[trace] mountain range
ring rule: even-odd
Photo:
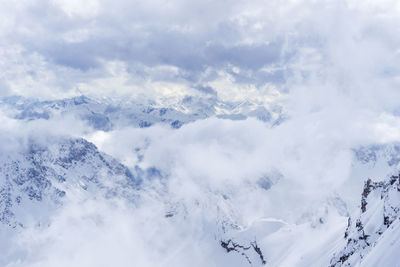
[[[120,226],[113,212],[119,211],[135,223],[127,233],[144,234],[131,242],[144,242],[144,247],[155,252],[149,253],[153,266],[183,266],[189,263],[193,266],[203,266],[207,261],[212,266],[396,266],[400,245],[400,182],[399,177],[400,145],[396,143],[374,144],[352,148],[351,179],[318,201],[315,205],[301,209],[297,206],[302,200],[300,196],[292,194],[293,184],[280,170],[273,169],[233,183],[213,184],[194,173],[186,173],[173,162],[175,172],[165,171],[165,167],[146,163],[146,148],[131,148],[138,161],[132,165],[103,151],[93,143],[81,137],[42,132],[38,134],[29,129],[23,134],[3,129],[3,136],[17,136],[9,142],[0,157],[0,230],[4,252],[0,257],[0,266],[43,266],[54,262],[42,255],[41,244],[20,242],[26,234],[50,235],[51,242],[61,242],[68,250],[75,247],[51,234],[61,215],[68,213],[68,225],[87,217],[78,212],[70,214],[69,206],[84,211],[87,203],[124,203],[125,210],[118,204],[109,210],[101,208],[89,216],[90,229],[99,229],[98,235],[107,235],[107,228],[102,228],[109,219],[111,225]],[[110,100],[101,101],[82,96],[69,99],[42,101],[17,97],[2,98],[0,106],[7,118],[15,123],[57,119],[71,116],[89,125],[94,132],[110,133],[129,127],[145,131],[156,125],[163,125],[171,131],[180,131],[192,123],[213,118],[219,123],[227,120],[233,123],[253,117],[264,127],[277,127],[284,122],[285,114],[249,102],[237,103],[204,102],[200,99],[185,98],[178,108],[171,106],[162,107],[154,103],[117,102]],[[278,205],[283,201],[288,210],[279,209],[270,216],[265,216],[266,212],[259,212],[268,201]],[[196,177],[189,185],[184,177]],[[195,255],[203,257],[203,261],[196,262]],[[94,266],[90,261],[81,266]]]

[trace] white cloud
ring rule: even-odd
[[[393,1],[382,2],[348,1],[289,1],[283,5],[280,1],[264,1],[192,2],[188,4],[184,1],[133,1],[88,1],[84,3],[73,1],[44,1],[24,2],[14,6],[6,1],[2,10],[3,23],[0,34],[3,38],[2,49],[9,52],[2,59],[3,81],[8,84],[11,92],[26,95],[36,95],[45,98],[77,94],[80,87],[85,93],[108,94],[136,94],[140,91],[150,95],[163,94],[165,89],[192,94],[194,85],[218,85],[213,87],[223,98],[228,97],[224,88],[233,87],[239,89],[231,94],[232,98],[245,98],[258,97],[254,90],[260,90],[264,95],[263,86],[270,84],[280,89],[292,89],[293,83],[287,83],[288,79],[301,78],[301,83],[317,80],[332,83],[331,77],[339,87],[358,88],[380,86],[379,80],[383,75],[387,81],[397,72],[398,68],[392,59],[400,41],[396,36],[399,13],[392,7]],[[262,72],[265,68],[282,70],[273,75]],[[110,69],[116,62],[122,66]],[[373,79],[377,84],[365,81]]]
[[[232,121],[212,118],[188,124],[177,130],[158,125],[146,129],[124,128],[106,133],[88,131],[85,125],[73,118],[58,118],[48,121],[18,122],[2,116],[1,141],[4,151],[14,151],[14,145],[31,134],[39,139],[42,134],[85,136],[102,150],[132,168],[137,165],[144,169],[155,166],[166,176],[165,187],[149,187],[142,206],[134,208],[123,204],[91,200],[83,203],[71,203],[59,212],[48,229],[34,229],[20,240],[28,250],[27,259],[39,266],[69,265],[96,266],[123,265],[127,262],[142,266],[187,266],[188,262],[202,266],[226,261],[213,252],[218,243],[209,242],[209,223],[216,220],[215,204],[224,193],[228,194],[237,219],[244,227],[259,218],[273,216],[293,224],[352,180],[352,148],[373,143],[400,141],[398,115],[400,93],[398,89],[399,11],[393,1],[293,1],[266,1],[190,2],[188,1],[91,1],[85,4],[41,1],[36,4],[7,5],[0,13],[5,18],[1,28],[2,44],[0,85],[4,94],[15,93],[46,98],[56,98],[81,93],[136,96],[146,94],[151,98],[182,97],[187,94],[202,94],[197,88],[211,87],[224,100],[256,100],[266,104],[280,102],[284,104],[289,118],[280,125],[270,128],[258,120]],[[183,202],[194,215],[187,220],[179,218],[173,224],[164,219],[165,202]],[[258,178],[278,172],[285,178],[266,193],[256,186]],[[24,266],[25,262],[16,262],[13,266]],[[31,237],[42,236],[38,241]],[[16,32],[11,36],[10,27]]]

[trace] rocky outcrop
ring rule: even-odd
[[[117,195],[133,196],[140,180],[133,176],[127,167],[121,164],[111,157],[98,151],[95,145],[83,139],[63,138],[49,138],[46,144],[30,141],[26,147],[19,152],[4,157],[0,164],[0,222],[15,227],[24,225],[24,217],[37,218],[42,215],[35,214],[35,210],[45,214],[46,209],[52,209],[60,205],[68,194],[79,192],[89,192],[95,196],[97,192],[106,197]]]
[[[395,221],[400,219],[400,175],[392,176],[387,180],[380,182],[374,182],[369,179],[365,182],[361,198],[360,210],[358,216],[348,219],[348,225],[344,235],[346,242],[345,247],[339,252],[334,255],[330,263],[330,267],[347,266],[354,266],[362,261],[367,255],[376,245],[387,230]]]
[[[252,265],[253,263],[250,254],[255,253],[257,254],[262,265],[266,265],[266,261],[262,252],[256,241],[250,242],[249,244],[243,245],[237,243],[231,239],[225,240],[227,241],[221,240],[220,243],[221,247],[225,249],[227,253],[231,252],[235,252],[240,254],[245,257],[249,264]]]

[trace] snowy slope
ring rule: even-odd
[[[362,266],[398,266],[398,263],[393,264],[398,254],[398,242],[392,237],[398,235],[398,225],[400,218],[400,176],[392,176],[387,180],[379,182],[374,182],[367,180],[364,186],[361,200],[360,211],[358,215],[349,218],[347,228],[344,236],[346,245],[341,251],[335,254],[331,261],[331,266],[355,266],[359,264]],[[376,263],[381,262],[390,265],[374,265],[374,261]],[[385,259],[381,258],[385,255]],[[380,252],[385,251],[385,253]]]
[[[386,173],[394,172],[399,167],[398,152],[398,144],[375,145],[354,149],[354,160],[350,174],[354,175],[353,180],[343,184],[342,189],[350,186],[353,190],[350,199],[346,191],[341,192],[335,197],[327,197],[326,202],[320,202],[318,211],[310,211],[312,215],[301,222],[293,224],[278,218],[261,218],[255,221],[250,226],[229,232],[222,245],[230,253],[236,253],[243,256],[254,266],[261,266],[262,262],[250,249],[256,240],[267,266],[316,266],[366,266],[398,266],[396,260],[398,243],[393,235],[398,234],[398,224],[400,217],[400,191],[399,176],[392,176],[374,183],[368,180],[363,187],[357,188],[365,178],[375,175],[385,177]],[[353,211],[353,199],[357,199],[357,208]],[[382,254],[388,258],[382,258]]]
[[[215,192],[203,189],[202,197],[189,200],[174,198],[165,186],[161,185],[157,192],[164,216],[155,209],[149,218],[160,222],[151,223],[157,225],[167,223],[169,231],[182,236],[177,239],[186,244],[183,248],[179,248],[178,242],[174,239],[167,250],[176,255],[172,258],[166,259],[166,264],[181,265],[186,253],[193,253],[194,249],[189,243],[195,240],[201,246],[207,245],[208,253],[204,252],[209,261],[220,266],[328,266],[331,257],[336,252],[333,262],[349,249],[355,255],[363,255],[366,264],[370,261],[372,265],[379,259],[373,257],[375,249],[379,252],[385,248],[386,253],[390,253],[385,240],[391,244],[397,241],[386,237],[397,230],[395,215],[389,218],[392,224],[375,244],[370,251],[358,243],[346,248],[342,251],[344,230],[347,224],[347,218],[341,207],[340,201],[332,199],[324,204],[322,209],[303,222],[293,224],[277,218],[259,218],[250,225],[243,224],[242,214],[236,205],[238,196],[228,190],[224,192]],[[137,189],[137,180],[128,174],[126,168],[103,154],[98,152],[94,146],[83,140],[63,140],[41,149],[37,146],[28,150],[26,163],[22,164],[22,158],[18,162],[18,166],[26,165],[30,167],[9,170],[7,174],[15,176],[20,171],[22,177],[30,169],[47,169],[43,176],[37,174],[36,179],[30,178],[21,185],[13,181],[9,185],[9,196],[22,196],[20,203],[13,202],[7,209],[14,214],[9,214],[8,221],[2,221],[13,226],[10,222],[19,223],[22,228],[29,227],[27,216],[43,223],[58,209],[62,208],[63,199],[69,196],[76,197],[84,193],[83,199],[99,193],[109,197],[117,194],[125,196],[136,196],[131,192]],[[377,221],[376,218],[384,218],[381,208],[377,214],[376,207],[380,206],[378,196],[384,192],[389,192],[385,198],[391,203],[388,207],[392,209],[398,205],[393,197],[398,180],[390,188],[382,183],[373,184],[373,189],[367,198],[369,211],[362,214],[363,221],[374,225],[373,232],[387,228],[383,219]],[[250,187],[241,193],[255,194],[259,191],[267,192],[279,184],[279,179],[267,186],[262,182],[258,188]],[[348,238],[358,235],[357,225],[353,224]],[[159,244],[154,244],[150,236],[144,240],[156,248]],[[163,233],[157,237],[164,241]],[[34,150],[34,158],[28,153]],[[146,190],[136,194],[145,195]],[[139,215],[138,211],[132,210],[133,214]],[[203,266],[204,262],[192,266]],[[349,266],[355,266],[356,260]],[[388,255],[390,260],[394,255]],[[374,190],[381,187],[379,192]],[[8,233],[3,229],[2,234]],[[187,223],[188,227],[181,227]],[[23,264],[18,266],[31,266]],[[63,179],[56,175],[62,175]],[[34,261],[31,257],[28,261]]]
[[[391,266],[396,267],[400,266],[398,256],[400,249],[400,221],[396,219],[396,221],[392,223],[382,236],[375,246],[371,250],[361,262],[360,266],[366,267],[381,266]]]

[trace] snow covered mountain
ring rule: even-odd
[[[144,99],[135,101],[104,99],[92,99],[85,96],[75,97],[67,99],[48,101],[42,101],[15,96],[11,97],[5,97],[0,100],[0,107],[15,118],[23,120],[48,119],[57,115],[72,115],[83,120],[93,128],[98,130],[109,131],[115,128],[130,126],[145,128],[157,123],[164,123],[169,125],[174,128],[178,128],[186,123],[213,116],[229,119],[242,120],[248,117],[255,117],[265,122],[273,124],[280,123],[283,119],[282,109],[278,105],[271,110],[267,110],[263,105],[247,101],[235,103],[236,102],[222,102],[215,98],[211,98],[205,99],[188,96],[184,98],[178,103],[174,103],[167,105]]]
[[[194,1],[176,0],[38,0],[3,0],[0,12],[0,267],[400,267],[400,19],[400,0],[255,0]]]
[[[348,219],[348,224],[344,236],[345,245],[343,249],[335,254],[331,261],[331,266],[355,266],[361,264],[361,266],[396,266],[400,263],[397,258],[400,250],[400,242],[399,238],[400,232],[400,175],[393,175],[389,179],[379,182],[374,182],[369,179],[365,182],[361,200],[361,205],[359,214]]]
[[[400,182],[399,175],[391,175],[387,177],[386,172],[395,173],[399,171],[398,144],[388,144],[384,145],[375,145],[354,149],[353,180],[353,195],[357,195],[358,202],[354,211],[352,201],[345,202],[347,192],[340,192],[333,198],[327,198],[325,203],[321,203],[320,210],[301,222],[293,224],[274,218],[260,219],[244,230],[230,232],[230,238],[221,241],[221,245],[229,253],[236,253],[246,258],[252,267],[264,264],[271,266],[399,266],[398,259],[398,253],[400,249],[399,233],[400,217]],[[362,180],[363,175],[368,172],[373,173],[380,173],[384,178],[377,182],[368,179],[358,191],[354,189]],[[252,251],[256,246],[260,249],[259,254],[261,261],[255,256],[250,257]],[[343,187],[349,187],[348,183]]]
[[[1,105],[6,115],[1,137],[4,145],[0,160],[0,235],[4,241],[0,246],[5,250],[0,259],[0,266],[51,266],[55,264],[93,266],[103,262],[106,267],[120,257],[122,266],[132,263],[150,266],[255,266],[375,266],[396,266],[395,257],[399,245],[397,239],[400,214],[399,179],[397,175],[375,182],[371,181],[398,172],[400,166],[399,143],[378,144],[352,148],[349,178],[333,190],[311,187],[311,190],[325,190],[318,198],[302,191],[303,180],[289,179],[290,173],[276,161],[269,167],[264,161],[265,151],[257,136],[249,134],[245,126],[250,125],[262,132],[284,126],[273,124],[264,109],[249,109],[238,119],[233,108],[229,115],[217,118],[215,106],[198,108],[203,112],[185,112],[171,108],[137,105],[117,105],[80,97],[64,100],[43,102],[18,98],[3,99]],[[81,137],[55,134],[30,123],[58,119],[62,120],[70,114],[91,125],[92,129]],[[99,142],[100,147],[85,139],[99,132],[117,140],[121,138],[119,134],[133,140],[110,148]],[[99,254],[96,249],[110,250],[108,243],[120,248],[110,254]],[[75,239],[85,243],[82,250],[76,251]],[[241,120],[247,116],[261,116],[256,120]],[[216,137],[204,136],[212,128]],[[234,138],[226,133],[240,131]],[[122,156],[117,152],[122,148],[126,150]],[[75,256],[76,261],[71,261],[70,253]],[[292,160],[285,153],[283,159]],[[130,250],[141,251],[131,255]],[[157,126],[168,123],[171,127]],[[101,151],[104,147],[111,155]],[[42,240],[30,236],[43,236]],[[130,126],[127,131],[118,129]],[[117,246],[124,239],[123,247]],[[70,254],[62,254],[65,248]]]
[[[76,194],[102,194],[108,197],[117,195],[134,198],[135,192],[140,182],[138,178],[134,177],[128,168],[121,164],[111,157],[98,151],[94,145],[83,139],[51,137],[46,139],[46,143],[31,140],[18,152],[1,156],[0,171],[0,222],[11,227],[23,227],[29,223],[40,224],[46,223],[48,218],[63,202],[64,198],[76,197]]]

